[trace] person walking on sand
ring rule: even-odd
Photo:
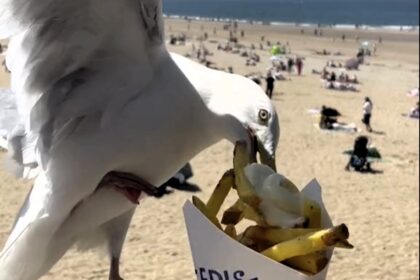
[[[293,70],[294,62],[292,58],[289,58],[287,62],[287,70],[290,76],[290,74],[291,74]]]
[[[365,102],[363,106],[363,122],[366,126],[367,131],[371,133],[373,131],[371,127],[371,120],[373,108],[373,103],[369,97],[365,97]]]
[[[303,69],[303,62],[302,58],[298,57],[296,59],[296,64],[298,75],[301,76]]]
[[[270,70],[267,74],[266,81],[266,92],[267,96],[271,99],[273,95],[274,89],[275,80],[273,76],[271,71]]]

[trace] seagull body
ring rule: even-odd
[[[0,256],[0,280],[33,280],[42,277],[69,247],[56,241],[69,224],[81,223],[81,229],[74,231],[73,236],[101,225],[106,225],[132,209],[132,203],[127,200],[111,207],[107,202],[125,198],[106,186],[97,189],[105,175],[112,171],[131,173],[152,185],[161,185],[201,150],[223,139],[233,141],[247,141],[250,147],[249,135],[243,125],[230,115],[218,115],[211,112],[169,56],[163,43],[162,3],[158,0],[46,0],[41,2],[33,0],[0,0],[0,37],[11,37],[6,63],[11,72],[11,83],[26,132],[37,139],[35,153],[40,170],[33,187],[18,215],[16,222]],[[75,218],[89,208],[96,210],[89,217]]]
[[[178,66],[198,91],[199,95],[213,114],[213,116],[207,116],[206,121],[218,116],[230,115],[254,131],[257,137],[271,154],[274,155],[279,136],[279,127],[277,114],[271,102],[259,86],[247,78],[209,69],[195,62],[173,53],[172,57]],[[56,263],[74,243],[85,249],[94,248],[106,244],[108,248],[111,259],[110,279],[120,279],[119,272],[119,260],[127,231],[136,207],[136,205],[127,200],[124,196],[115,195],[115,191],[111,188],[103,188],[98,190],[80,205],[65,222],[49,241],[47,258],[44,262],[43,274]],[[215,137],[214,133],[220,128],[213,127],[205,137],[209,140],[204,145],[211,145],[214,141],[218,141],[221,137]],[[191,135],[187,141],[191,141],[191,136],[195,138],[202,137],[203,130],[197,129],[197,136]],[[177,143],[176,147],[185,149],[185,143]],[[137,168],[139,159],[133,159],[134,164]],[[215,126],[224,125],[220,122],[216,121]],[[132,170],[129,166],[119,170]],[[262,117],[260,111],[264,111],[267,115]],[[198,126],[202,127],[211,125],[207,123]],[[131,142],[128,138],[121,143]],[[180,137],[187,132],[180,131]],[[108,205],[114,205],[111,212]],[[165,148],[172,146],[166,142]],[[133,102],[133,106],[141,105]],[[23,132],[19,137],[25,137]],[[139,145],[136,140],[133,145]],[[179,109],[184,110],[180,104]],[[121,118],[126,119],[122,113]],[[131,107],[126,109],[131,112]],[[200,76],[207,79],[199,79]],[[127,124],[130,128],[133,124]],[[150,145],[154,144],[155,138]],[[171,119],[176,117],[171,115]],[[32,162],[29,166],[33,166]]]

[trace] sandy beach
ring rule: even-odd
[[[207,32],[209,39],[203,43],[213,55],[207,57],[216,67],[223,68],[233,67],[235,73],[245,75],[251,73],[265,74],[270,61],[269,47],[259,51],[261,36],[272,42],[289,43],[292,54],[305,57],[303,76],[292,74],[289,81],[277,81],[273,101],[279,113],[282,132],[277,157],[279,171],[301,187],[316,177],[323,187],[324,200],[335,224],[345,223],[349,226],[354,250],[336,252],[330,268],[328,280],[413,280],[419,278],[419,121],[403,117],[417,102],[418,98],[408,97],[407,92],[419,85],[419,32],[380,31],[323,29],[323,37],[313,35],[313,28],[305,28],[302,35],[300,27],[271,26],[240,24],[238,28],[246,34],[239,42],[247,47],[257,46],[256,52],[262,60],[255,66],[245,66],[245,58],[235,54],[217,50],[217,44],[226,42],[230,32],[222,29],[222,23],[206,22],[189,22],[182,20],[167,20],[166,36],[184,34],[188,37],[184,46],[168,46],[171,51],[184,55],[192,53],[192,44],[199,46],[198,38]],[[194,279],[195,275],[182,213],[182,206],[193,194],[185,192],[176,192],[160,200],[147,199],[141,203],[130,229],[122,260],[122,274],[125,279],[172,280]],[[312,74],[312,69],[322,70],[327,60],[343,61],[356,55],[359,44],[365,40],[377,43],[377,54],[367,58],[367,65],[362,65],[359,71],[350,71],[349,74],[356,74],[361,83],[357,86],[359,93],[326,90],[321,84],[319,76]],[[372,122],[375,133],[369,135],[373,143],[381,152],[384,158],[382,162],[376,163],[372,166],[384,173],[372,175],[344,171],[348,158],[343,152],[351,148],[356,137],[366,133],[361,121],[364,96],[369,96],[375,105]],[[221,175],[232,166],[233,145],[223,142],[202,153],[192,161],[195,175],[191,182],[198,185],[203,191],[197,195],[204,199],[208,198]],[[93,252],[82,253],[70,251],[43,280],[107,279],[108,263],[105,257]],[[0,244],[4,243],[15,216],[32,182],[19,182],[0,165]],[[306,111],[323,105],[337,108],[343,115],[342,121],[355,124],[363,131],[359,134],[327,133],[313,126],[319,120]],[[9,87],[9,77],[1,66],[0,87]],[[341,52],[343,56],[323,56],[315,53],[325,49],[331,52]],[[342,34],[346,34],[346,42],[341,39]],[[3,153],[0,157],[2,161],[7,156]]]

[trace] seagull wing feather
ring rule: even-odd
[[[8,279],[12,274],[16,279],[35,280],[45,273],[45,253],[51,237],[77,205],[95,191],[107,168],[106,164],[97,164],[98,159],[81,156],[87,153],[104,155],[111,162],[111,156],[106,154],[105,147],[77,147],[77,143],[70,142],[65,152],[58,160],[52,152],[62,139],[68,138],[82,121],[89,119],[99,119],[102,126],[127,103],[141,93],[152,80],[162,59],[168,57],[164,44],[162,4],[160,0],[0,0],[0,37],[10,39],[6,62],[11,74],[11,81],[19,115],[24,125],[24,131],[36,139],[36,155],[41,171],[17,218],[11,234],[0,256],[0,280]],[[101,125],[89,128],[101,130]]]

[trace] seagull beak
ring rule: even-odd
[[[261,163],[268,166],[274,170],[276,172],[277,172],[277,168],[276,164],[275,153],[270,153],[265,147],[262,142],[257,140],[258,144],[258,151],[260,155],[260,159]]]
[[[251,162],[257,162],[257,154],[259,150],[259,142],[254,130],[252,128],[248,127],[247,128],[247,133],[248,131],[249,138],[251,145]]]

